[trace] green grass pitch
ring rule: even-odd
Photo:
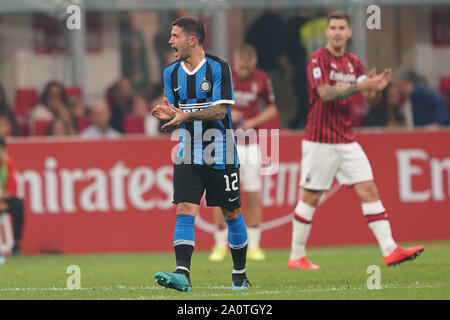
[[[263,262],[247,262],[247,275],[253,286],[247,291],[234,292],[230,290],[232,263],[230,255],[224,262],[208,262],[208,252],[194,252],[192,263],[192,279],[193,291],[186,293],[163,288],[154,283],[153,275],[158,271],[170,272],[174,270],[175,262],[173,253],[119,254],[83,255],[50,255],[15,257],[8,257],[6,265],[0,266],[0,299],[143,299],[162,300],[215,299],[219,300],[254,299],[262,300],[315,299],[450,299],[450,242],[425,242],[425,252],[415,260],[405,262],[398,266],[389,268],[384,265],[378,246],[351,246],[320,248],[309,248],[308,257],[322,268],[318,271],[289,270],[286,266],[289,250],[267,250],[267,260]],[[67,268],[71,265],[78,265],[81,271],[80,278],[81,290],[68,290],[66,284],[68,277]],[[381,289],[368,290],[367,281],[372,274],[367,273],[367,268],[372,265],[379,265]]]

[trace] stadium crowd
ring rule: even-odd
[[[8,103],[14,99],[6,96],[4,88],[0,82],[0,136],[51,136],[72,135],[117,137],[123,134],[145,134],[149,136],[156,136],[162,134],[160,121],[151,116],[151,109],[158,104],[162,103],[164,94],[162,83],[151,83],[148,73],[148,57],[143,34],[132,26],[128,15],[124,15],[121,21],[122,77],[105,89],[102,101],[85,101],[82,90],[54,80],[48,82],[38,94],[37,89],[23,88],[16,89],[14,103]],[[306,86],[306,62],[313,52],[325,43],[324,34],[326,19],[324,15],[314,15],[310,17],[295,16],[285,21],[278,10],[268,10],[262,14],[246,29],[244,41],[254,46],[258,56],[257,67],[267,72],[272,81],[274,91],[279,112],[279,121],[271,124],[285,129],[303,129],[306,123],[308,108],[308,94]],[[401,72],[397,72],[393,82],[385,89],[381,100],[377,105],[369,106],[360,95],[350,96],[352,107],[352,127],[390,127],[410,129],[416,127],[436,128],[450,125],[450,85],[442,86],[440,92],[432,90],[424,77],[411,70]],[[156,34],[154,41],[156,55],[161,66],[167,65],[174,61],[173,52],[168,50],[166,34]],[[398,66],[390,66],[395,72]]]
[[[118,137],[123,134],[145,134],[149,136],[155,136],[163,134],[160,130],[160,121],[151,116],[151,109],[163,100],[163,92],[161,84],[152,85],[146,92],[140,92],[133,87],[131,81],[126,78],[120,78],[111,87],[106,89],[104,101],[95,101],[87,105],[83,100],[82,95],[79,91],[68,88],[62,83],[57,81],[51,81],[46,84],[40,96],[39,100],[27,105],[10,105],[2,85],[0,83],[0,137],[11,136],[49,136],[80,135],[86,137]],[[404,71],[384,91],[379,104],[370,106],[358,95],[352,97],[353,108],[352,121],[353,127],[390,127],[410,129],[416,127],[426,127],[431,129],[450,125],[449,115],[450,89],[446,96],[442,93],[433,91],[426,84],[426,80],[412,71]],[[25,92],[17,92],[18,96]],[[281,128],[286,127],[281,124]]]

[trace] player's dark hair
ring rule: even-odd
[[[182,17],[177,19],[173,22],[172,23],[172,28],[173,26],[177,26],[182,29],[183,29],[183,31],[189,35],[196,36],[200,44],[203,44],[203,42],[205,38],[206,33],[205,28],[203,23],[199,18],[190,16],[186,16],[188,17]]]
[[[337,10],[330,12],[327,17],[327,24],[329,24],[330,20],[335,19],[343,19],[347,21],[349,27],[351,27],[351,24],[349,15],[342,11]]]
[[[415,72],[411,70],[404,70],[399,73],[399,79],[413,83],[417,83],[421,82],[420,80],[420,76]]]
[[[68,98],[64,84],[58,81],[53,80],[49,82],[48,82],[45,87],[42,94],[41,99],[42,104],[47,105],[48,100],[49,96],[50,90],[53,87],[58,87],[60,92],[60,98],[62,102],[66,105],[68,105]]]

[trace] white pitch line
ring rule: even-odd
[[[79,290],[83,291],[102,290],[106,291],[117,290],[149,290],[162,289],[158,286],[134,286],[118,285],[113,287],[83,287],[79,289],[70,289],[62,287],[36,287],[14,288],[0,288],[0,292],[5,291],[73,291]],[[217,290],[228,289],[231,287],[221,286],[196,286],[195,289],[204,289]]]
[[[303,289],[299,289],[296,287],[289,287],[288,290],[268,290],[256,291],[262,287],[254,287],[248,291],[244,292],[239,292],[239,294],[243,296],[250,295],[267,295],[286,294],[295,292],[296,293],[323,293],[341,291],[357,291],[368,290],[366,286],[355,286],[327,287],[323,288],[321,286],[313,288],[309,287]],[[120,285],[112,287],[96,287],[84,288],[72,290],[60,287],[42,288],[35,287],[21,288],[0,288],[0,292],[12,292],[35,291],[86,291],[101,290],[105,291],[122,290],[163,290],[163,288],[158,286],[131,286]],[[386,284],[382,285],[380,290],[374,290],[379,292],[383,289],[413,289],[436,288],[450,287],[450,283],[433,284],[421,283],[417,282],[413,284],[405,286],[396,286],[393,284]],[[194,292],[186,295],[189,297],[202,297],[206,298],[210,297],[227,296],[234,296],[237,294],[231,292],[221,293],[195,294]],[[202,286],[193,288],[195,289],[220,290],[230,290],[230,287],[222,286]],[[151,296],[147,299],[177,299],[179,296],[160,295],[155,296]],[[137,299],[148,298],[143,296],[141,296],[137,298]]]
[[[371,291],[380,291],[383,289],[414,289],[433,288],[450,287],[450,284],[441,284],[437,285],[425,284],[415,284],[407,286],[397,286],[390,284],[382,285],[381,290],[369,290],[366,286],[354,287],[349,287],[345,286],[339,287],[320,288],[304,289],[299,290],[296,288],[292,287],[292,290],[276,290],[270,291],[266,290],[262,291],[256,291],[256,292],[251,289],[245,292],[239,292],[239,294],[243,296],[250,295],[274,295],[278,294],[301,293],[324,293],[340,291],[360,291],[364,290]],[[218,297],[227,296],[235,296],[237,293],[223,293],[203,294],[199,294],[191,293],[187,296],[190,298],[192,297],[199,298]],[[137,299],[178,299],[178,296],[170,296],[158,295],[160,296],[140,297]]]

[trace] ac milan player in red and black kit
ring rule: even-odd
[[[265,259],[265,252],[260,248],[262,209],[260,203],[259,195],[262,185],[260,173],[260,150],[257,141],[245,141],[245,135],[249,136],[249,129],[257,130],[259,126],[274,118],[278,113],[273,92],[271,81],[266,72],[256,68],[257,58],[256,48],[247,44],[241,47],[234,53],[232,73],[235,104],[231,112],[234,129],[243,129],[234,131],[237,138],[237,148],[240,164],[240,178],[247,205],[246,222],[248,234],[248,247],[247,256],[248,260],[260,261]],[[227,255],[227,231],[223,216],[216,207],[214,213],[214,220],[216,228],[214,235],[215,245],[209,258],[212,261],[222,261]],[[259,110],[259,102],[263,102],[265,109]]]
[[[295,209],[290,259],[288,261],[288,268],[318,270],[318,266],[310,262],[306,257],[305,247],[310,230],[314,213],[322,193],[330,188],[335,176],[340,184],[353,187],[360,200],[363,214],[381,249],[386,265],[390,266],[414,258],[424,250],[423,245],[412,248],[403,248],[397,245],[392,236],[387,214],[380,198],[374,181],[370,164],[360,145],[355,140],[351,129],[349,96],[359,92],[370,105],[379,100],[382,91],[391,80],[391,70],[387,69],[377,76],[375,68],[366,75],[362,62],[354,55],[346,51],[346,44],[352,33],[349,17],[344,13],[336,11],[329,14],[326,34],[328,41],[327,46],[317,50],[311,57],[307,65],[308,88],[310,97],[308,119],[302,146],[301,177],[300,185],[302,190],[300,199]]]

